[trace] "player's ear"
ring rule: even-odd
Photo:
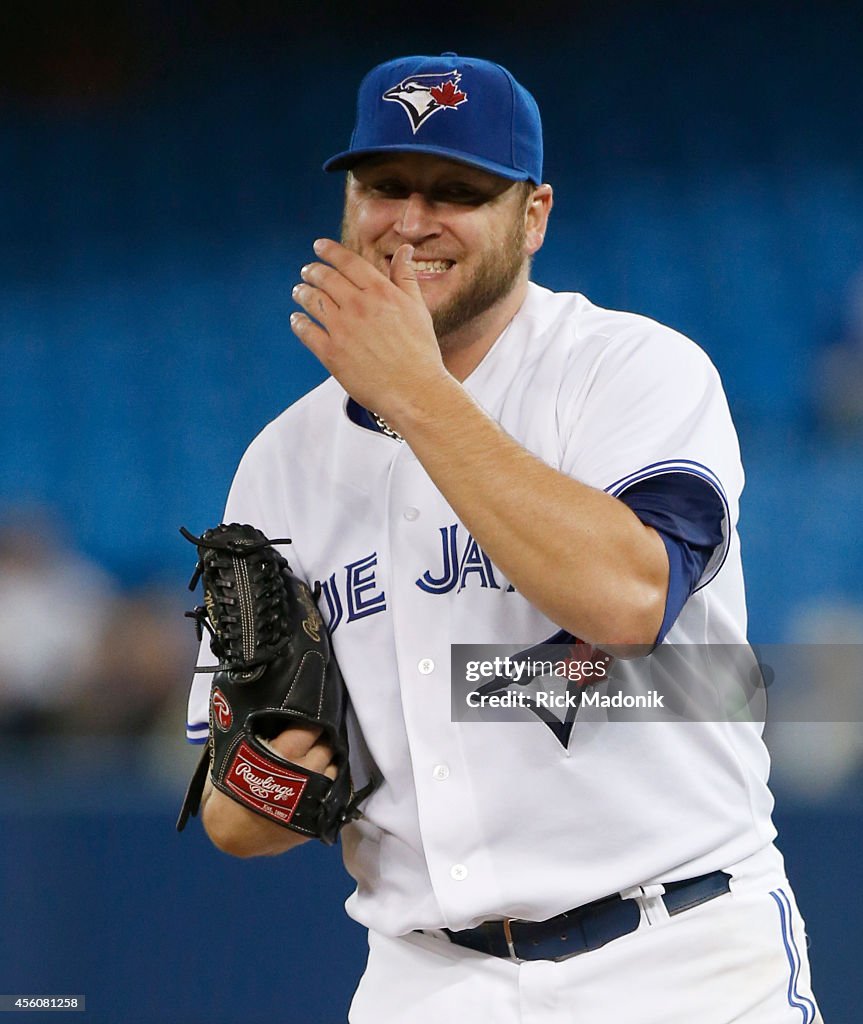
[[[548,220],[553,204],[553,190],[549,184],[541,184],[535,188],[528,198],[525,210],[525,247],[528,255],[534,255],[542,246],[547,228]]]

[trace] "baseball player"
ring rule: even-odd
[[[453,644],[522,645],[576,639],[615,656],[631,680],[648,679],[657,652],[695,645],[746,645],[746,615],[737,522],[743,476],[736,437],[718,374],[704,353],[689,339],[643,316],[599,308],[579,293],[554,293],[530,281],[531,258],[542,246],[552,208],[552,188],[542,180],[542,130],[536,101],[507,70],[489,61],[447,54],[398,58],[372,69],[360,85],[355,129],[349,147],[326,162],[325,171],[347,171],[342,240],[319,239],[293,293],[299,308],[290,325],[332,375],[263,429],[240,461],[224,520],[253,523],[269,536],[292,536],[291,565],[320,592],[320,603],[353,705],[351,769],[360,782],[376,767],[383,781],[342,834],[345,863],[357,884],[346,910],[369,929],[369,961],[349,1013],[353,1024],[459,1021],[638,1024],[810,1024],[821,1019],[811,990],[804,927],[774,841],[766,754],[759,722],[726,720],[550,723],[527,711],[517,723],[453,721],[449,662]],[[203,822],[216,846],[240,856],[283,853],[304,838],[254,813],[207,784]],[[269,740],[282,757],[333,776],[332,752],[316,730],[295,727]],[[199,674],[189,699],[189,739],[207,740],[208,679]],[[694,693],[715,683],[702,672],[683,681]]]

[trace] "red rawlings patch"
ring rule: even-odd
[[[212,709],[214,721],[216,725],[221,731],[226,732],[229,730],[233,720],[233,715],[232,710],[228,701],[220,689],[215,688],[212,695]]]
[[[271,762],[259,754],[243,741],[238,748],[223,783],[245,804],[286,824],[290,821],[307,782],[306,778]]]

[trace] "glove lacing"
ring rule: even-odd
[[[261,534],[256,538],[231,536],[229,527],[220,527],[221,534],[214,531],[208,536],[198,538],[182,527],[182,535],[199,547],[199,559],[189,585],[190,591],[196,588],[201,576],[205,574],[210,601],[184,614],[195,621],[199,641],[205,628],[211,637],[210,649],[220,662],[220,667],[200,667],[197,672],[244,671],[268,663],[290,642],[289,604],[284,576],[290,574],[287,561],[275,551],[275,558],[253,558],[256,553],[272,544],[290,543],[290,539],[269,540]]]

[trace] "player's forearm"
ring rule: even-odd
[[[396,426],[472,535],[522,595],[558,624],[584,640],[599,644],[652,644],[662,623],[668,582],[668,564],[664,546],[658,534],[646,526],[621,501],[559,473],[526,451],[481,410],[460,385],[452,379],[436,384],[417,404],[402,411]]]
[[[308,841],[307,837],[273,823],[244,807],[212,786],[209,780],[202,801],[202,823],[208,836],[215,846],[223,852],[241,858],[278,855]]]

